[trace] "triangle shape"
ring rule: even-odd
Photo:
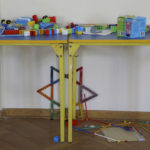
[[[51,91],[52,91],[52,85],[50,84],[48,84],[38,90],[37,91],[40,95],[44,96],[46,99],[50,100],[54,99],[52,97],[52,93],[54,92],[52,92],[51,92],[51,96],[46,95],[43,91],[42,93],[42,91],[50,87],[51,89]]]
[[[81,85],[82,85],[83,81],[83,67],[80,67],[76,69],[76,72],[79,72],[79,81],[76,81],[76,84]],[[69,75],[67,74],[65,74],[65,78],[67,78],[68,80]]]
[[[80,68],[77,68],[76,72],[79,72],[79,81],[77,81],[75,82],[79,85],[82,85],[83,83],[83,67],[78,67]]]
[[[87,87],[83,85],[82,84],[80,89],[82,94],[83,95],[82,91],[83,93],[83,89],[84,90],[88,91],[91,95],[90,97],[89,95],[86,99],[86,101],[88,101],[92,99],[97,96],[99,95]],[[84,97],[83,100],[81,96],[80,98],[80,102],[82,103],[86,102],[85,101]]]
[[[59,70],[56,68],[52,66],[50,68],[50,81],[51,85],[53,85],[59,82],[59,78],[56,80],[54,80],[54,71],[58,73],[59,75]]]
[[[54,90],[54,86],[50,84],[48,84],[38,90],[37,91],[38,93],[44,97],[58,106],[60,106],[60,104],[53,99],[54,97],[53,98]],[[51,92],[50,96],[46,95],[43,91],[44,90],[50,87],[51,88]]]

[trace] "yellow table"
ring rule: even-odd
[[[105,46],[103,45],[110,46],[132,46],[130,45],[141,46],[150,45],[150,34],[147,34],[146,38],[142,40],[142,39],[131,40],[123,39],[117,39],[116,34],[112,34],[107,36],[102,36],[82,35],[72,35],[68,41],[66,36],[59,35],[55,36],[48,36],[28,37],[0,37],[0,45],[7,46],[7,45],[14,46],[12,45],[23,46],[52,46],[53,50],[55,51],[59,58],[60,79],[60,142],[64,142],[65,137],[64,136],[64,129],[65,109],[65,90],[64,73],[65,75],[64,66],[64,45],[68,43],[69,52],[68,50],[69,56],[69,92],[68,117],[68,142],[72,142],[72,119],[76,119],[76,62],[77,62],[76,58],[76,54],[80,46],[85,45],[96,45]]]
[[[59,58],[59,64],[60,74],[59,72],[60,78],[60,142],[64,142],[64,131],[65,125],[64,127],[65,109],[65,87],[64,76],[65,72],[64,65],[64,44],[68,43],[67,42],[67,37],[62,35],[55,35],[53,36],[47,36],[29,37],[22,37],[24,36],[18,37],[4,36],[0,36],[0,45],[6,46],[10,45],[11,46],[51,46]]]
[[[68,142],[72,142],[72,119],[75,119],[76,117],[76,60],[76,54],[80,46],[84,45],[95,46],[97,45],[102,46],[141,46],[150,45],[150,33],[147,33],[145,39],[131,39],[117,38],[116,33],[115,33],[108,35],[104,36],[94,35],[72,35],[69,40],[69,69],[69,96],[68,115]]]

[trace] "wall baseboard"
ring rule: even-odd
[[[150,120],[150,112],[144,112],[126,111],[112,111],[94,110],[89,110],[88,113],[89,118],[100,119],[118,119],[124,120],[128,119],[135,120]],[[23,109],[25,108],[21,109],[9,108],[8,109],[4,109],[1,111],[0,112],[0,119],[1,117],[4,118],[6,117],[11,118],[49,118],[50,116],[50,110],[48,109]],[[55,110],[54,112],[59,112],[59,110]]]
[[[46,109],[36,109],[28,108],[26,109],[22,108],[20,109],[16,108],[18,109],[13,108],[9,108],[7,109],[3,109],[2,113],[2,117],[5,118],[5,117],[12,118],[48,118],[50,115],[50,110]]]
[[[2,118],[2,111],[0,109],[0,121]]]
[[[129,119],[134,120],[150,120],[150,112],[146,112],[132,111],[111,111],[95,110],[90,110],[92,111],[88,111],[88,114],[89,118],[94,118],[109,119],[118,119],[125,120],[123,119],[127,120],[125,119],[129,120],[127,119],[131,120]]]

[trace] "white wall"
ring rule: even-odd
[[[2,92],[1,94],[2,90],[1,92],[2,87],[1,83],[2,85],[1,80],[1,75],[0,76],[0,111],[2,108],[2,103],[1,105],[2,99]],[[1,74],[1,70],[2,60],[1,62],[2,56],[2,47],[0,47],[0,74]],[[1,14],[2,10],[0,9],[0,20],[1,18]],[[1,8],[1,2],[3,1],[0,0],[0,6]]]
[[[150,86],[150,54],[149,47],[137,47],[131,46],[125,47],[121,46],[117,47],[91,46],[84,46],[79,49],[78,66],[84,66],[84,84],[91,88],[100,95],[92,101],[88,102],[88,109],[113,110],[142,111],[149,111],[150,107],[150,91],[149,93]],[[51,65],[58,66],[56,59],[55,53],[47,47],[4,47],[2,51],[2,80],[2,104],[3,108],[48,108],[49,104],[46,100],[36,93],[36,90],[49,82],[49,66]],[[56,15],[58,19],[58,23],[68,23],[72,21],[76,23],[116,23],[116,20],[119,15],[133,14],[147,17],[147,23],[150,23],[149,5],[150,3],[148,0],[139,1],[135,0],[115,0],[111,1],[95,0],[75,0],[77,1],[69,0],[28,0],[2,0],[1,11],[2,9],[2,18],[8,18],[6,19],[16,18],[22,16],[30,16],[34,14],[41,16],[46,14],[51,15]],[[56,90],[55,98],[58,99],[59,97],[56,86]],[[66,71],[67,69],[67,61],[66,63]]]

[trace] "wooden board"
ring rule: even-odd
[[[89,118],[100,119],[119,119],[124,120],[128,119],[137,120],[150,120],[150,112],[141,112],[123,111],[112,111],[94,110],[89,110],[88,113]],[[31,109],[33,108],[27,109],[23,108],[19,109],[14,108],[11,108],[7,109],[3,109],[3,110],[0,114],[2,113],[4,117],[11,117],[28,118],[49,118],[50,112],[50,110],[48,109]],[[58,112],[60,110],[55,110],[55,112]]]

